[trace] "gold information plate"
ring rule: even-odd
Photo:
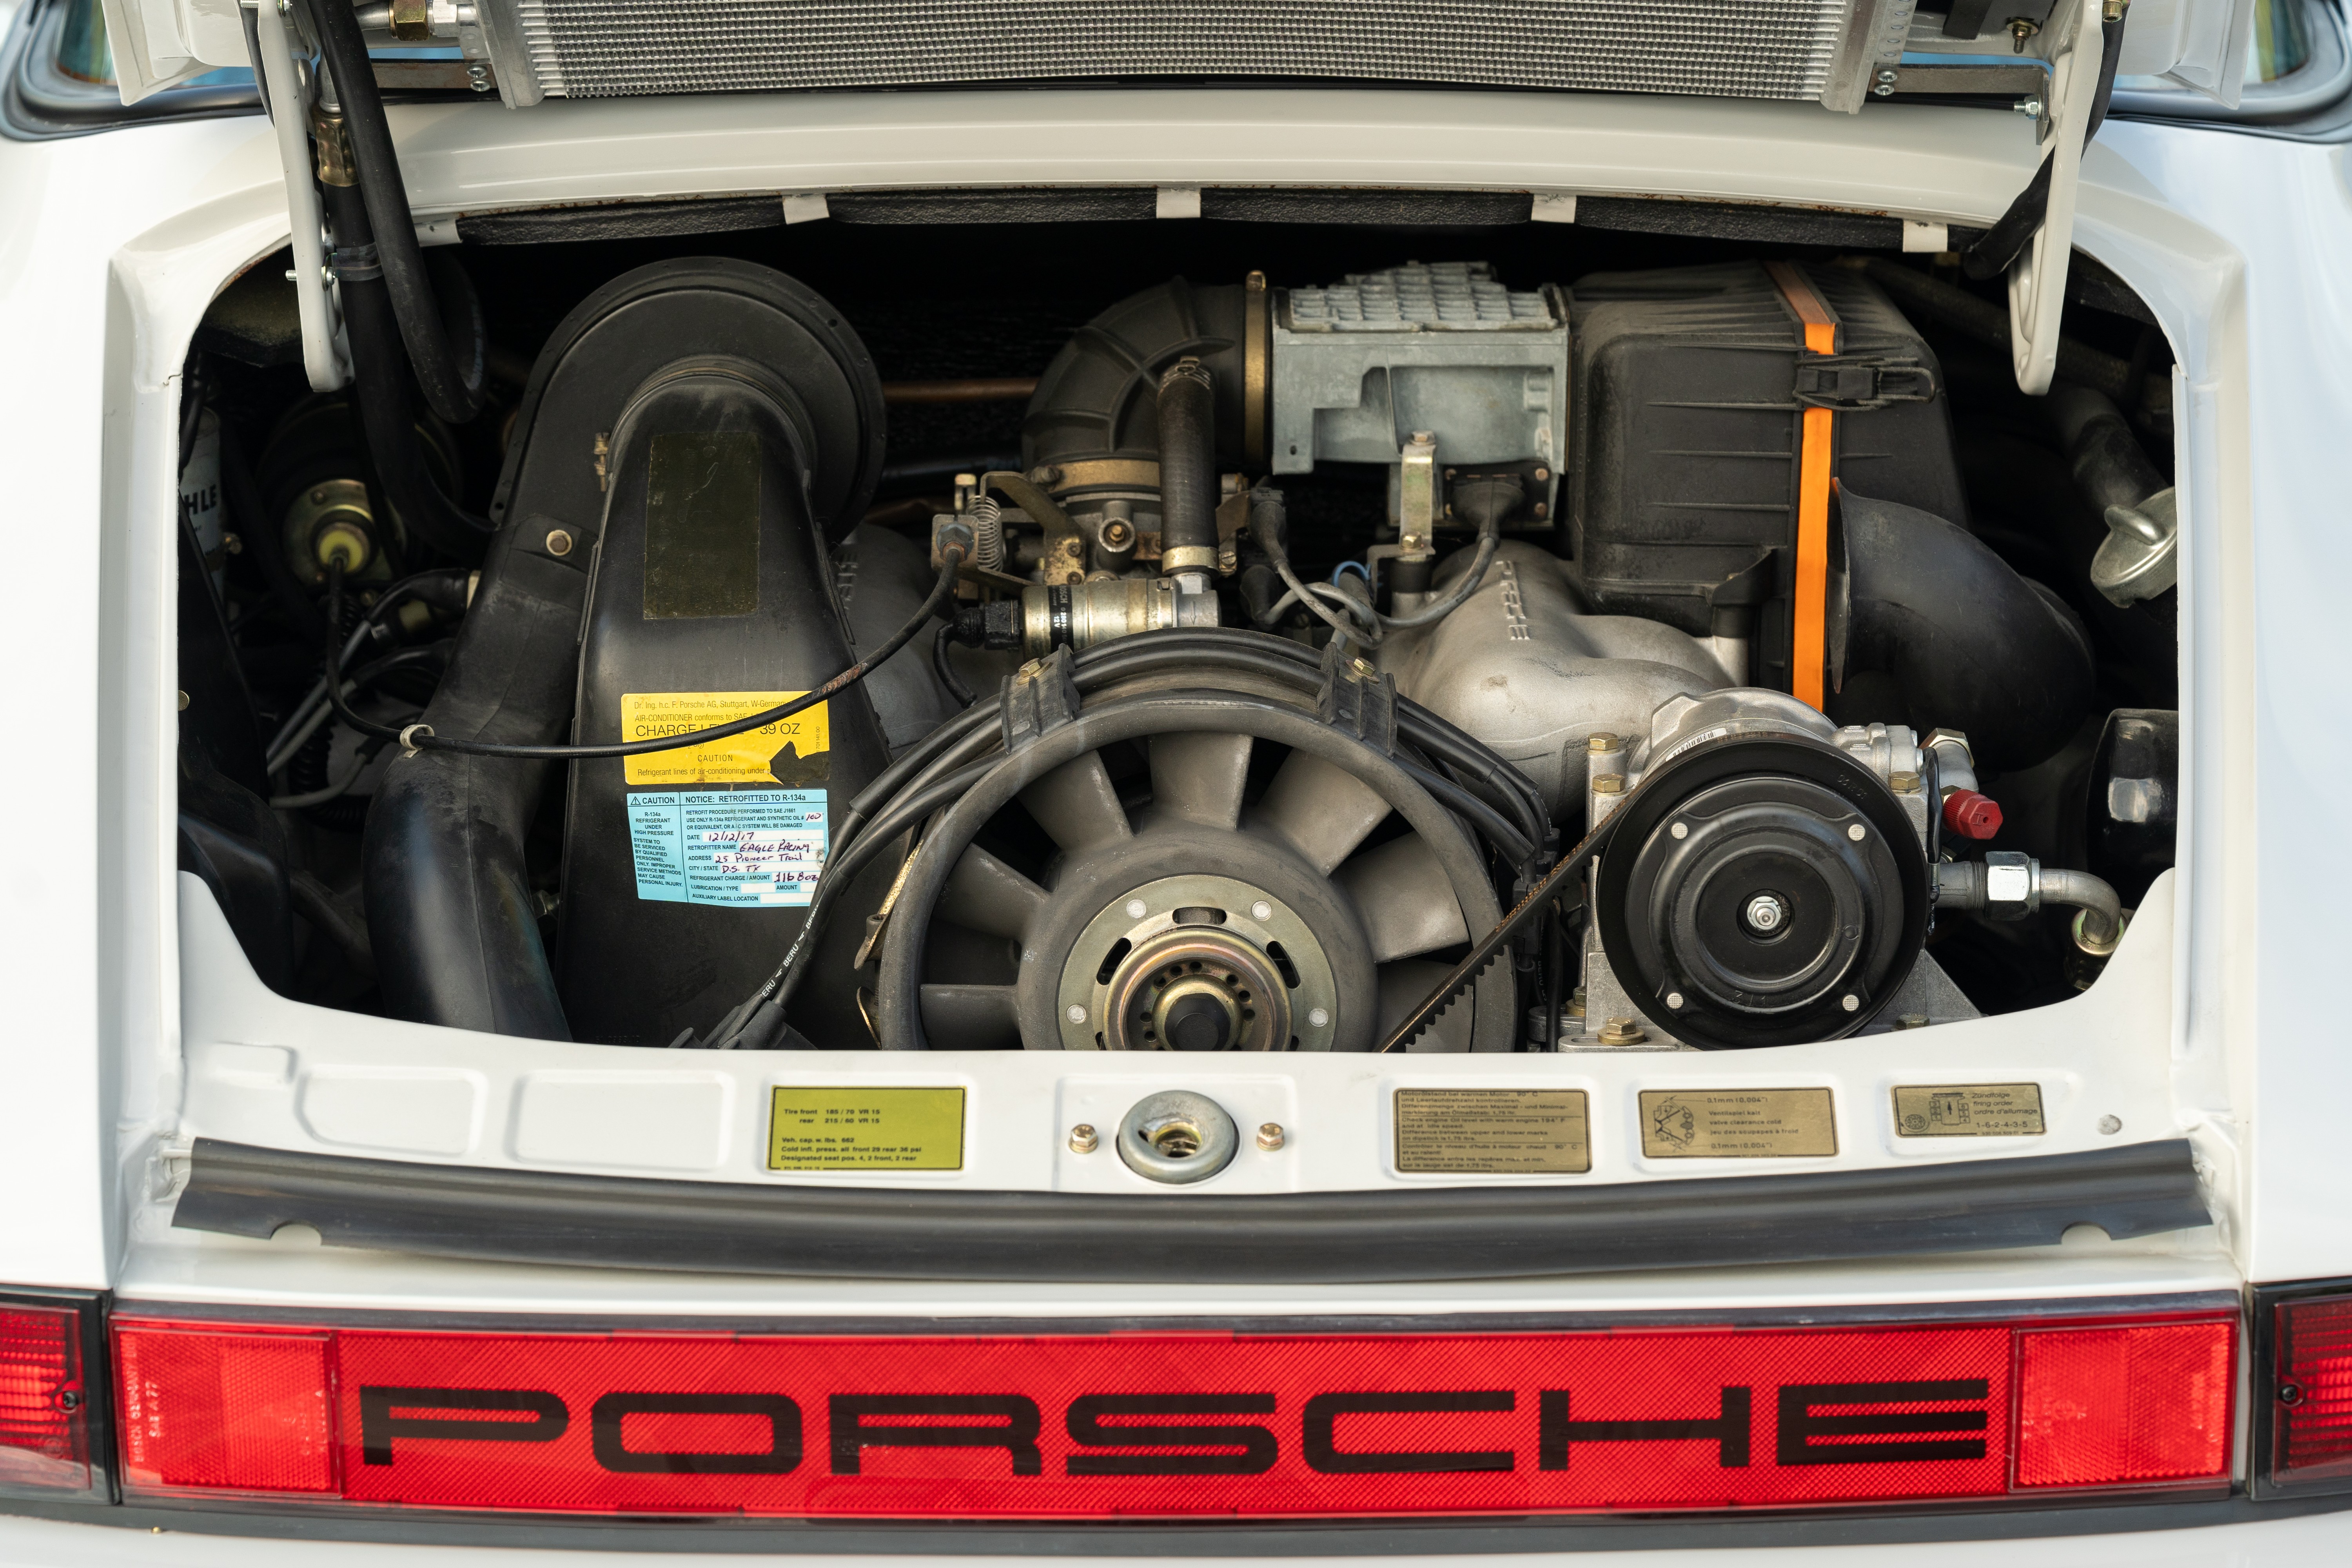
[[[1897,1135],[1907,1137],[1983,1137],[2045,1134],[2046,1128],[2039,1083],[1902,1086],[1892,1090]]]
[[[1396,1168],[1403,1173],[1472,1173],[1540,1174],[1585,1173],[1591,1168],[1587,1098],[1582,1089],[1400,1089],[1394,1095]]]
[[[960,1088],[778,1087],[772,1089],[768,1169],[779,1171],[855,1170],[887,1169],[943,1171],[961,1169],[965,1090]]]
[[[1646,1090],[1640,1093],[1643,1154],[1652,1157],[1764,1158],[1818,1157],[1836,1154],[1832,1091],[1827,1088],[1741,1089]]]

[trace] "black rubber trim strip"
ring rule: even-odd
[[[2208,1226],[2187,1141],[2155,1142],[2087,1152],[1800,1174],[1769,1174],[1592,1186],[1464,1187],[1240,1196],[1104,1194],[706,1184],[415,1163],[271,1150],[198,1138],[174,1226],[264,1238],[287,1224],[312,1226],[328,1245],[487,1259],[718,1272],[942,1279],[1339,1283],[1500,1278],[1975,1251],[2055,1244],[2069,1226],[2091,1223],[2116,1239]]]

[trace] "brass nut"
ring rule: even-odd
[[[1628,1046],[1646,1042],[1647,1035],[1636,1020],[1631,1017],[1613,1017],[1605,1021],[1598,1036],[1599,1041],[1602,1046]]]
[[[1619,750],[1620,738],[1612,734],[1596,733],[1588,737],[1588,752],[1593,753],[1605,753]]]
[[[1256,1141],[1259,1147],[1268,1152],[1278,1151],[1286,1144],[1286,1135],[1284,1128],[1278,1123],[1269,1122],[1261,1125],[1257,1131]]]
[[[1072,1127],[1068,1139],[1068,1145],[1075,1153],[1086,1154],[1095,1152],[1099,1148],[1099,1137],[1096,1129],[1090,1124],[1081,1123]]]
[[[390,30],[394,37],[405,42],[426,42],[432,38],[429,0],[392,0],[390,7]]]
[[[557,557],[567,556],[574,547],[574,538],[568,530],[559,528],[550,531],[545,539],[545,547],[548,553]]]
[[[1888,782],[1891,789],[1898,795],[1918,794],[1922,786],[1921,775],[1915,772],[1897,772],[1890,773]]]
[[[1101,531],[1102,542],[1106,548],[1116,551],[1127,549],[1134,541],[1134,531],[1129,522],[1119,520],[1113,520],[1105,525]]]
[[[1592,788],[1594,794],[1601,795],[1621,795],[1624,790],[1624,776],[1620,773],[1601,774],[1593,780]]]

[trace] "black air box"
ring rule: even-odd
[[[1966,526],[1965,503],[1937,358],[1887,297],[1863,275],[1833,266],[1806,265],[1799,271],[1838,321],[1835,356],[1808,354],[1800,317],[1763,263],[1742,263],[1586,277],[1571,291],[1573,349],[1570,542],[1573,573],[1597,609],[1657,618],[1691,634],[1753,637],[1752,683],[1788,690],[1790,558],[1795,546],[1802,397],[1836,408],[1833,475],[1859,494],[1921,509]]]

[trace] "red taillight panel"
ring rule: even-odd
[[[2273,1308],[2276,1342],[2274,1409],[2271,1459],[2272,1479],[2287,1484],[2352,1478],[2352,1296],[2285,1300]]]
[[[2017,1480],[2021,1488],[2082,1488],[2167,1482],[2228,1473],[2234,1361],[2234,1323],[2209,1322],[2050,1330],[2020,1333],[2020,1410]]]
[[[2226,1484],[2234,1317],[2196,1319],[1370,1335],[1188,1333],[953,1337],[287,1329],[118,1316],[115,1322],[125,1488],[144,1494],[247,1494],[423,1508],[897,1518],[1391,1515],[1819,1506],[2007,1498],[2031,1489]]]
[[[192,1332],[117,1327],[115,1361],[120,1404],[120,1444],[124,1482],[142,1488],[317,1493],[332,1491],[329,1366],[331,1339],[321,1333]]]
[[[79,1312],[74,1309],[0,1304],[0,1485],[37,1491],[82,1491],[90,1486],[90,1468],[79,1348]]]

